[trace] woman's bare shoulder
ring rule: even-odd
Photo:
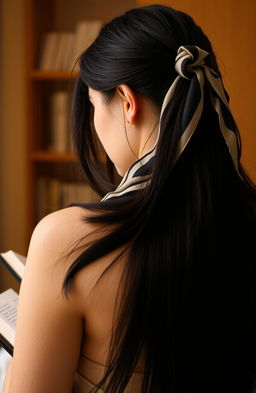
[[[54,270],[56,266],[61,269],[64,274],[73,262],[88,246],[88,244],[94,241],[100,236],[99,232],[101,232],[99,225],[88,223],[85,218],[92,214],[96,214],[88,210],[80,207],[75,206],[59,210],[49,214],[42,218],[36,226],[31,237],[28,253],[28,257],[33,253],[35,262],[39,260],[38,256],[44,254],[44,259],[40,258],[45,265]]]
[[[32,243],[37,243],[38,249],[47,248],[53,262],[45,262],[54,265],[57,260],[59,266],[63,266],[63,272],[66,272],[69,267],[83,251],[87,249],[88,245],[105,235],[111,230],[111,228],[97,224],[87,222],[86,217],[92,215],[99,214],[86,209],[74,206],[57,211],[46,216],[37,224],[32,236]],[[80,293],[84,287],[91,288],[106,268],[120,252],[119,248],[109,254],[98,259],[84,268],[75,276],[74,285]]]
[[[97,229],[100,229],[99,225],[88,223],[86,219],[89,215],[96,214],[88,210],[78,206],[73,206],[56,211],[47,215],[39,221],[34,230],[32,237],[37,237],[45,239],[48,243],[53,245],[57,253],[60,249],[62,250],[70,248],[73,242],[79,241],[79,239],[86,238],[86,236],[96,236]]]
[[[54,228],[54,229],[58,228],[62,228],[67,231],[71,230],[71,226],[75,225],[75,229],[82,223],[82,219],[88,217],[91,213],[89,210],[82,207],[76,206],[71,206],[73,207],[68,207],[54,212],[47,215],[40,220],[36,227],[40,227],[41,230],[44,227]],[[83,221],[83,226],[85,223]]]

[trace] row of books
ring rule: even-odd
[[[41,50],[39,56],[39,62],[38,67],[40,70],[61,71],[70,71],[74,69],[74,71],[79,71],[78,63],[74,68],[76,61],[79,56],[96,38],[102,26],[102,22],[98,20],[88,20],[86,21],[80,21],[76,24],[75,31],[49,31],[44,34],[41,44]]]
[[[71,93],[66,90],[57,90],[50,93],[47,100],[47,121],[48,139],[47,148],[49,151],[62,152],[72,152],[73,150],[71,138],[70,116],[71,100]]]
[[[64,182],[57,178],[52,178],[43,176],[38,178],[37,182],[36,197],[37,202],[36,213],[36,220],[38,221],[46,215],[52,212],[66,207],[70,204],[76,202],[82,202],[86,203],[91,202],[98,201],[99,197],[92,189],[88,184],[82,184],[71,182]]]

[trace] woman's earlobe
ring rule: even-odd
[[[128,125],[130,126],[134,126],[134,122],[133,124],[130,120],[127,120]]]
[[[134,111],[134,105],[130,100],[126,98],[126,101],[124,105],[125,115],[126,113],[127,123],[131,126],[135,125],[134,124],[134,120],[136,115],[136,111]]]

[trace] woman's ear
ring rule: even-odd
[[[121,97],[124,110],[125,118],[125,119],[130,125],[134,125],[136,120],[136,116],[138,112],[138,99],[135,94],[130,87],[124,84],[118,86],[116,90],[118,95]]]

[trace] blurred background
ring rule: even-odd
[[[256,7],[255,0],[176,0],[163,1],[127,0],[0,0],[0,195],[0,253],[11,249],[26,256],[31,234],[37,222],[46,214],[65,206],[69,201],[92,200],[95,195],[78,175],[69,135],[69,106],[77,71],[70,72],[76,56],[93,38],[102,24],[128,9],[138,6],[157,3],[169,5],[190,14],[206,33],[213,45],[223,77],[225,86],[230,96],[230,104],[242,135],[242,161],[250,177],[256,182],[256,135],[254,121],[254,115],[256,98],[255,73]],[[0,265],[0,292],[10,287],[18,290],[18,282]]]

